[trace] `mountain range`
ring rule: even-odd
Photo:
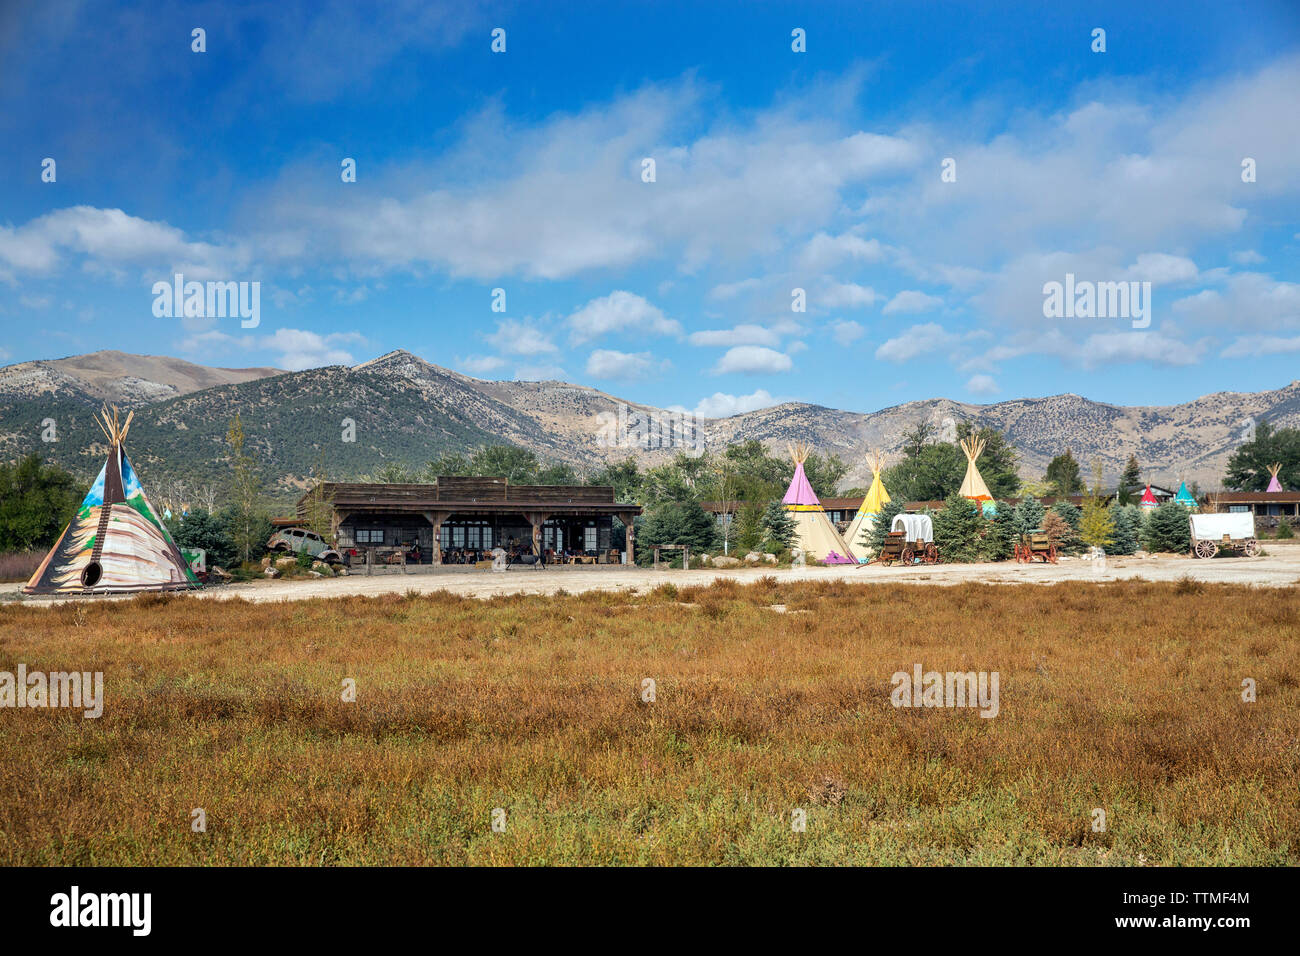
[[[230,418],[239,411],[251,451],[276,494],[286,502],[321,462],[333,478],[349,478],[373,472],[389,461],[419,467],[432,458],[489,444],[513,444],[585,472],[632,453],[647,465],[666,459],[674,449],[613,447],[600,439],[625,405],[624,417],[669,415],[664,409],[626,401],[593,388],[560,382],[483,381],[434,365],[402,349],[353,367],[335,366],[291,373],[272,368],[212,368],[173,358],[108,351],[47,361],[31,361],[0,368],[0,460],[36,451],[89,480],[107,451],[90,414],[105,402],[136,411],[129,442],[134,462],[145,476],[165,476],[225,486],[229,472],[225,436]],[[1300,381],[1279,389],[1252,393],[1219,392],[1171,407],[1117,406],[1067,394],[978,405],[937,398],[910,402],[873,412],[847,411],[794,402],[700,423],[707,448],[755,438],[780,454],[789,440],[810,441],[818,452],[838,454],[851,467],[843,487],[866,484],[870,477],[865,461],[868,449],[881,448],[888,462],[900,452],[905,432],[921,420],[932,421],[941,433],[948,422],[969,421],[1003,431],[1019,453],[1022,477],[1039,479],[1051,458],[1069,448],[1084,466],[1097,458],[1112,481],[1133,452],[1147,477],[1164,485],[1185,478],[1207,488],[1218,488],[1228,457],[1253,421],[1266,419],[1279,426],[1300,426]]]

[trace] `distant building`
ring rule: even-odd
[[[617,517],[626,528],[626,553],[630,564],[634,553],[634,518],[642,512],[640,505],[616,502],[613,488],[601,486],[515,485],[500,477],[440,477],[433,483],[325,483],[319,487],[329,504],[333,532],[340,551],[377,552],[378,557],[419,548],[421,562],[443,564],[444,555],[459,559],[498,547],[536,553],[543,550],[600,557],[610,552],[613,521]],[[311,490],[297,502],[297,523],[307,520]]]

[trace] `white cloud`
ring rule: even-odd
[[[237,247],[223,247],[187,239],[181,230],[162,222],[156,222],[129,215],[120,209],[104,209],[82,205],[55,210],[18,227],[0,226],[0,263],[22,272],[49,273],[66,264],[67,256],[81,256],[90,270],[133,265],[156,270],[158,279],[168,278],[173,270],[183,271],[188,279],[231,278],[236,270],[247,265],[247,252]]]
[[[1243,265],[1253,265],[1265,262],[1265,257],[1252,249],[1233,252],[1231,255],[1232,260],[1237,263]]]
[[[1266,331],[1300,327],[1300,284],[1275,280],[1261,273],[1245,272],[1227,276],[1221,289],[1205,289],[1176,301],[1172,305],[1173,311],[1182,319],[1218,329],[1240,330],[1251,329]]]
[[[666,317],[663,312],[639,295],[620,290],[604,297],[592,300],[568,318],[572,342],[577,343],[587,342],[606,334],[638,332],[660,335],[681,335],[681,326],[677,321]]]
[[[832,337],[840,345],[847,346],[861,337],[865,331],[864,327],[858,322],[849,320],[838,320],[831,324]]]
[[[516,368],[514,378],[519,381],[555,381],[564,380],[567,376],[565,371],[560,365],[544,363],[540,364],[525,364]]]
[[[757,346],[738,346],[728,350],[713,367],[714,374],[748,373],[776,373],[789,371],[794,363],[788,355],[769,348]]]
[[[699,402],[693,411],[695,415],[710,418],[723,418],[779,404],[780,400],[774,398],[767,390],[760,389],[748,395],[739,396],[721,392],[717,392]]]
[[[669,368],[671,364],[668,360],[657,360],[648,352],[631,354],[613,350],[593,350],[586,363],[586,374],[601,379],[637,380],[650,377]]]
[[[809,271],[824,272],[846,261],[873,263],[881,261],[887,249],[876,239],[865,239],[853,233],[845,233],[833,236],[825,232],[818,232],[804,246],[797,260],[801,268]]]
[[[933,310],[942,306],[944,301],[940,298],[919,291],[911,290],[905,290],[896,294],[882,310],[884,314],[913,313],[919,313]]]
[[[877,298],[877,294],[872,288],[850,283],[832,283],[818,298],[818,304],[831,309],[865,307],[873,305]]]
[[[502,357],[487,355],[472,355],[457,359],[457,364],[465,373],[475,377],[482,377],[503,367],[506,363]]]
[[[1138,255],[1136,263],[1128,268],[1127,279],[1141,281],[1151,281],[1154,285],[1173,284],[1187,282],[1197,278],[1199,271],[1194,262],[1188,258],[1161,253],[1146,253]]]
[[[335,365],[349,365],[356,364],[352,354],[340,346],[351,344],[365,344],[365,337],[358,332],[332,333],[324,335],[311,331],[292,329],[278,329],[272,335],[261,337],[258,346],[282,353],[276,366],[292,371]]]
[[[960,340],[960,336],[949,332],[936,323],[926,323],[909,327],[897,336],[888,340],[876,349],[875,355],[877,359],[893,362],[905,362],[923,355],[932,354],[954,344]]]
[[[1085,367],[1092,368],[1103,365],[1137,362],[1173,366],[1190,366],[1200,361],[1207,349],[1207,343],[1186,343],[1162,331],[1141,330],[1137,331],[1092,334],[1077,346],[1076,354]]]
[[[754,324],[741,324],[729,329],[701,330],[690,334],[688,340],[692,345],[708,347],[727,347],[739,345],[753,345],[776,346],[780,340],[780,335],[769,328]]]
[[[991,395],[996,394],[1001,391],[1000,387],[992,377],[986,374],[978,374],[971,377],[966,384],[966,390],[972,394],[985,395]]]
[[[762,286],[762,280],[754,277],[736,282],[720,284],[710,290],[709,297],[716,300],[727,300],[732,299],[744,292],[756,290]]]
[[[1300,336],[1290,337],[1252,335],[1238,338],[1221,353],[1223,358],[1260,358],[1273,355],[1300,351]]]
[[[509,355],[526,356],[557,352],[558,348],[546,333],[532,320],[505,319],[498,321],[495,332],[485,337],[487,342],[499,351]]]

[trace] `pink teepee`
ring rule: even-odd
[[[1271,479],[1266,491],[1269,492],[1280,492],[1284,491],[1278,479],[1278,474],[1282,465],[1280,463],[1267,466],[1271,474]]]

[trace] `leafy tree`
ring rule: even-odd
[[[1224,480],[1225,486],[1233,490],[1254,491],[1266,491],[1271,477],[1267,467],[1281,462],[1279,481],[1286,490],[1300,488],[1300,428],[1276,428],[1267,421],[1260,421],[1256,426],[1252,441],[1241,444],[1229,459]]]
[[[334,536],[334,514],[332,493],[327,490],[326,485],[330,480],[325,462],[325,455],[323,447],[318,453],[311,475],[312,485],[304,497],[305,515],[304,526],[318,534],[327,542],[332,541]]]
[[[647,566],[653,562],[653,545],[681,544],[690,546],[692,551],[702,553],[713,548],[717,539],[716,520],[695,501],[678,502],[666,501],[655,505],[649,510],[637,532],[637,563]]]
[[[1188,509],[1172,500],[1161,504],[1151,511],[1143,528],[1142,538],[1145,551],[1156,552],[1190,553],[1191,545]]]
[[[1053,458],[1046,469],[1045,480],[1050,485],[1057,496],[1064,497],[1075,494],[1083,490],[1084,485],[1080,475],[1080,465],[1073,455],[1071,450],[1067,449],[1064,453]]]
[[[746,501],[741,504],[734,517],[734,536],[736,553],[744,554],[755,550],[760,546],[763,532],[762,525],[763,507],[752,501]]]
[[[793,548],[796,539],[797,529],[796,522],[789,512],[785,510],[781,503],[775,501],[768,504],[760,520],[763,536],[763,546],[766,550],[777,553]]]
[[[1060,550],[1069,547],[1074,533],[1066,520],[1057,511],[1048,511],[1044,516],[1042,530],[1047,536],[1050,542]]]
[[[223,514],[239,557],[244,562],[251,560],[263,549],[269,533],[264,533],[270,526],[263,503],[261,482],[253,458],[245,451],[245,434],[240,414],[238,412],[230,422],[227,434],[227,443],[230,450],[231,472],[231,485],[230,504]]]
[[[420,477],[426,482],[434,482],[440,476],[467,476],[472,474],[472,465],[468,456],[458,453],[448,453],[427,462]]]
[[[815,492],[820,496],[832,496],[848,471],[848,466],[834,453],[822,456],[815,454],[809,455],[804,464],[805,473]],[[791,479],[794,474],[791,468]]]
[[[276,530],[265,510],[257,510],[250,516],[239,509],[233,504],[229,504],[218,513],[217,517],[235,548],[235,556],[230,563],[253,561],[259,561],[267,552],[266,543]]]
[[[1045,512],[1045,508],[1037,498],[1025,495],[1015,507],[1012,521],[1012,525],[1016,534],[1022,536],[1036,530],[1042,529]]]
[[[901,460],[883,472],[882,479],[892,496],[911,501],[944,500],[959,490],[966,466],[965,454],[954,444],[940,443],[924,445],[915,456],[908,454]]]
[[[1086,499],[1082,514],[1080,528],[1080,537],[1085,546],[1098,547],[1109,552],[1113,551],[1116,533],[1115,522],[1110,508],[1098,497],[1092,496]]]
[[[470,473],[475,475],[503,477],[513,484],[533,484],[540,466],[538,460],[532,451],[508,445],[496,445],[481,448],[474,452],[470,462]]]
[[[948,496],[943,508],[933,514],[934,540],[944,562],[970,562],[980,560],[983,555],[983,536],[988,522],[984,516],[981,507],[968,499],[957,494]]]
[[[174,518],[168,528],[178,547],[203,549],[206,553],[208,567],[218,566],[225,568],[233,565],[238,557],[238,553],[227,526],[220,518],[204,510],[196,509],[180,518]]]
[[[566,463],[554,462],[542,466],[537,470],[533,483],[537,485],[562,485],[575,486],[582,483],[575,469]]]
[[[622,502],[634,502],[639,500],[641,483],[641,475],[635,458],[629,457],[619,462],[607,464],[589,477],[587,484],[595,486],[610,486],[614,488],[615,500]]]
[[[51,547],[76,512],[86,492],[67,471],[54,465],[43,465],[40,455],[33,453],[13,464],[0,464],[0,551],[23,551]]]

